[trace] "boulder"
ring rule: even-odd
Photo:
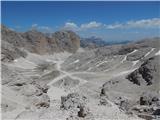
[[[80,95],[77,93],[71,93],[66,96],[62,96],[61,99],[61,108],[66,110],[76,108],[80,108],[80,106],[84,106],[86,103],[87,98],[84,96]]]
[[[78,117],[82,117],[82,118],[86,117],[89,113],[89,109],[88,108],[84,106],[80,106],[80,108],[78,109],[80,109],[78,113]]]
[[[148,92],[146,92],[141,95],[139,101],[141,106],[142,105],[153,105],[160,106],[160,95],[159,97],[158,93]]]

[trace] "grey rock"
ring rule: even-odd
[[[155,115],[160,116],[160,109],[156,109],[153,113],[153,115]]]
[[[108,105],[109,104],[107,99],[109,98],[105,96],[101,96],[100,99],[100,105]]]
[[[80,40],[79,36],[77,36],[74,32],[70,31],[59,31],[54,33],[53,32],[52,39],[54,39],[56,41],[57,45],[58,46],[60,50],[65,51],[65,50],[69,52],[75,53],[78,49],[80,46]]]
[[[11,44],[5,41],[4,42],[2,38],[2,44],[1,51],[2,49],[1,53],[2,57],[1,56],[1,61],[6,62],[10,62],[17,58],[22,57],[26,57],[27,55],[28,54],[24,51],[19,49],[18,47],[14,46]]]
[[[158,93],[150,92],[146,92],[142,94],[139,101],[140,103],[140,105],[150,105],[148,106],[153,105],[160,106],[160,95],[159,97]]]
[[[139,85],[143,85],[147,84],[145,85],[159,84],[159,79],[160,75],[159,74],[160,70],[159,57],[160,56],[157,56],[150,58],[145,61],[140,67],[126,77],[129,80],[135,84]]]
[[[89,113],[89,109],[88,108],[84,106],[80,106],[79,108],[80,110],[78,112],[78,117],[82,117],[82,118],[86,117]]]
[[[85,96],[82,96],[77,93],[71,93],[66,96],[62,96],[61,99],[61,108],[66,110],[76,108],[80,108],[80,106],[85,106],[87,99]]]
[[[31,30],[27,32],[23,33],[19,33],[12,30],[11,30],[3,25],[1,26],[2,32],[2,61],[9,62],[19,57],[26,57],[27,54],[21,49],[24,49],[30,52],[40,54],[52,54],[58,52],[68,51],[69,52],[74,53],[79,49],[80,45],[80,39],[78,35],[71,31],[60,31],[53,33],[52,37],[49,37],[42,33],[37,31],[38,30]]]

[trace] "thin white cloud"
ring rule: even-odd
[[[72,22],[67,22],[67,24],[66,22],[63,28],[63,29],[72,30],[76,31],[79,30],[79,27],[77,26],[78,25]]]
[[[112,25],[106,25],[104,26],[108,29],[113,29],[122,28],[124,26],[121,24],[115,23],[117,24],[112,24],[114,25],[110,24]]]
[[[139,28],[151,28],[160,27],[160,18],[154,18],[152,19],[145,19],[137,21],[131,21],[127,22],[126,26],[130,27],[134,28],[132,27]]]
[[[31,24],[33,25],[30,27],[35,28],[39,25],[37,24]]]
[[[137,21],[133,20],[122,23],[117,23],[117,22],[113,24],[107,24],[94,21],[91,21],[87,23],[83,23],[79,25],[73,22],[66,22],[64,26],[63,25],[62,29],[67,30],[72,30],[77,32],[81,31],[97,29],[113,29],[111,30],[116,29],[128,29],[139,28],[143,29],[150,28],[148,29],[153,28],[160,28],[160,18],[150,18],[152,19],[148,19],[136,20]],[[33,29],[35,29],[39,30],[43,32],[53,32],[53,29],[47,26],[39,26],[38,24],[34,24],[30,27]]]
[[[83,29],[91,29],[101,27],[102,23],[97,22],[95,21],[91,21],[91,22],[83,24],[81,24],[80,28]]]
[[[125,23],[121,23],[115,24],[105,25],[106,29],[115,29],[122,28],[120,29],[127,28],[160,28],[160,18],[153,18],[151,19],[144,19],[135,21],[131,20],[133,21],[129,21]]]
[[[53,31],[51,30],[53,29],[47,26],[39,26],[38,29],[44,31],[49,32]]]
[[[90,29],[99,28],[102,26],[102,23],[101,23],[94,21],[90,21],[92,22],[82,24],[78,26],[76,23],[70,22],[65,23],[64,27],[63,28],[63,29],[77,31],[81,31]]]
[[[42,32],[52,32],[53,30],[53,29],[47,26],[40,26],[37,24],[33,24],[31,27],[31,29],[36,29]]]

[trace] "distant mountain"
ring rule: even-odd
[[[159,74],[160,70],[159,58],[160,60],[160,38],[147,38],[142,40],[130,42],[124,41],[118,44],[118,42],[110,41],[105,42],[100,38],[93,37],[81,40],[81,44],[89,48],[93,47],[94,49],[83,49],[77,50],[80,46],[80,37],[71,31],[58,31],[52,34],[47,35],[36,30],[31,30],[24,33],[19,33],[11,30],[4,26],[2,26],[2,44],[1,48],[2,74],[2,104],[1,104],[3,119],[48,119],[48,115],[50,119],[60,119],[77,120],[84,119],[88,120],[95,119],[101,119],[105,120],[109,118],[112,119],[137,119],[140,117],[148,119],[157,118],[159,117],[160,95],[159,97],[160,88],[159,90],[160,76]],[[61,53],[64,51],[76,54]],[[51,55],[55,53],[57,55]]]
[[[2,36],[2,60],[5,61],[11,61],[18,57],[23,56],[27,55],[26,54],[22,49],[24,49],[30,52],[40,54],[52,54],[56,52],[61,52],[65,51],[69,52],[74,53],[77,51],[80,46],[80,39],[78,35],[71,31],[58,31],[54,33],[49,37],[45,34],[36,30],[31,30],[24,33],[19,33],[15,31],[10,30],[10,29],[3,25],[1,26]],[[19,52],[16,52],[17,51]]]
[[[108,44],[106,45],[111,45],[122,44],[126,44],[131,42],[131,40],[121,40],[117,41],[109,41],[105,42]]]
[[[85,48],[86,47],[92,48],[101,47],[107,45],[107,42],[103,40],[103,39],[98,37],[92,36],[93,37],[85,38],[81,38],[80,44],[81,43],[80,45],[82,45],[80,46]]]
[[[103,40],[102,38],[93,36],[92,37],[86,38],[81,38],[81,42],[80,40],[81,44],[81,47],[86,48],[86,47],[90,48],[94,48],[101,47],[109,45],[124,44],[130,43],[132,41],[130,40],[125,40],[111,41]]]

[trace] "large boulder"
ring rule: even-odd
[[[88,108],[84,106],[80,106],[80,108],[78,109],[80,109],[78,113],[78,117],[82,117],[82,118],[86,117],[89,113],[89,109]]]
[[[148,92],[146,92],[141,95],[139,101],[141,106],[142,105],[153,105],[160,106],[160,95],[159,97],[158,93]]]

